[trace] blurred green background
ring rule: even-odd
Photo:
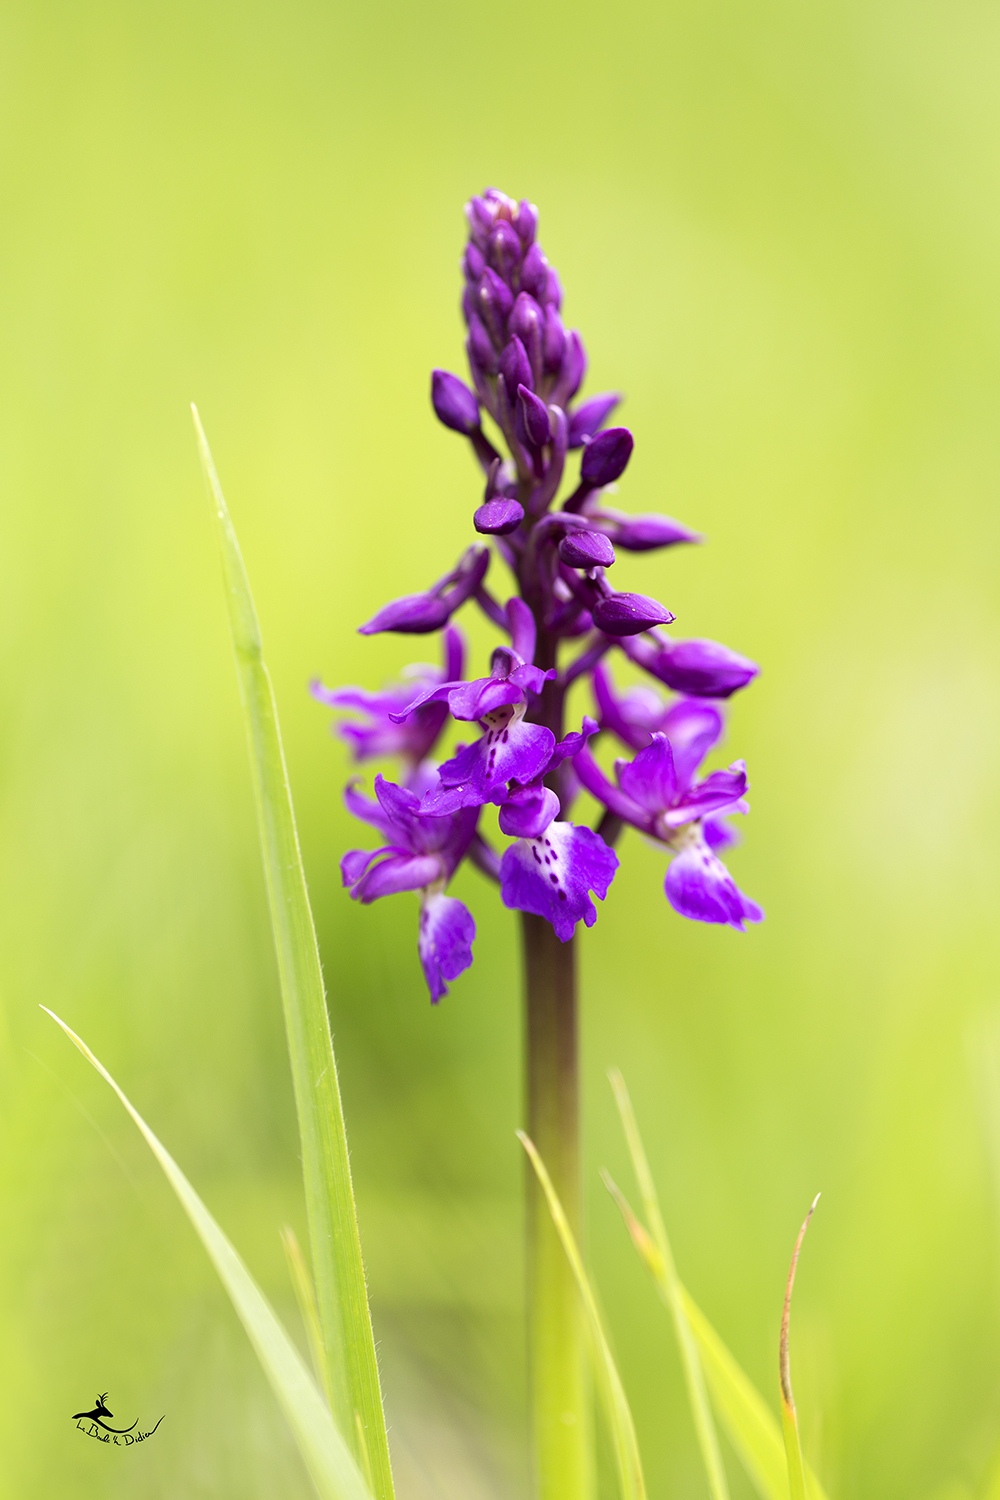
[[[466,544],[480,484],[463,444],[433,421],[427,393],[431,365],[461,369],[458,271],[464,198],[490,183],[540,204],[542,237],[591,354],[590,392],[621,386],[638,445],[621,503],[671,513],[709,534],[709,547],[620,562],[623,578],[672,604],[682,633],[713,635],[763,662],[763,677],[734,707],[729,747],[751,766],[753,814],[732,868],[769,917],[747,936],[682,923],[663,901],[661,859],[634,837],[583,956],[590,1253],[635,1409],[653,1497],[705,1493],[668,1326],[596,1175],[601,1163],[629,1182],[605,1069],[623,1068],[647,1136],[683,1276],[751,1375],[772,1394],[783,1275],[804,1208],[823,1189],[798,1280],[793,1359],[807,1451],[835,1498],[954,1500],[979,1493],[1000,1428],[1000,1243],[980,1064],[997,1014],[998,525],[1000,12],[979,0],[779,0],[506,6],[13,0],[0,14],[0,312],[2,951],[0,1333],[4,1496],[305,1497],[309,1485],[242,1332],[159,1171],[112,1096],[36,1006],[48,1004],[82,1032],[183,1165],[286,1317],[296,1320],[277,1229],[302,1223],[295,1125],[218,564],[186,403],[198,401],[247,557],[278,697],[327,976],[402,1500],[526,1495],[520,1296],[519,1022],[514,920],[474,871],[458,881],[480,924],[476,966],[432,1012],[417,968],[412,900],[357,909],[338,887],[337,858],[353,835],[338,801],[347,761],[305,688],[309,676],[375,685],[425,647],[352,632],[381,602],[437,578]],[[86,1442],[67,1419],[102,1389],[125,1422],[167,1416],[154,1441],[127,1453]]]

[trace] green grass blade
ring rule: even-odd
[[[779,1373],[782,1410],[782,1427],[787,1460],[790,1500],[805,1500],[805,1481],[795,1402],[791,1384],[789,1338],[791,1301],[797,1264],[803,1241],[819,1199],[818,1193],[801,1227],[795,1244],[786,1287],[779,1343]]]
[[[317,943],[305,881],[273,695],[264,660],[255,609],[239,547],[197,411],[192,407],[201,457],[217,524],[240,693],[244,711],[267,889],[274,934],[300,1136],[311,1251],[324,1358],[335,1418],[357,1461],[370,1460],[377,1500],[392,1500],[393,1490],[385,1423],[352,1185],[346,1136]]]
[[[622,1121],[653,1243],[658,1253],[651,1269],[662,1299],[670,1312],[680,1353],[692,1416],[712,1500],[729,1500],[728,1484],[695,1339],[687,1317],[680,1283],[659,1206],[658,1199],[632,1106],[622,1075],[615,1069],[609,1075]],[[606,1173],[605,1180],[628,1223],[635,1219],[623,1197]]]
[[[322,1348],[322,1339],[312,1280],[293,1229],[287,1225],[281,1231],[280,1235],[292,1284],[305,1330],[311,1359],[315,1375],[325,1393],[332,1411],[331,1393],[327,1387],[328,1376]]]
[[[354,1458],[299,1353],[234,1248],[174,1160],[131,1103],[116,1082],[82,1041],[60,1018],[43,1006],[117,1095],[157,1158],[211,1259],[256,1352],[267,1377],[288,1420],[317,1491],[324,1500],[372,1500]]]
[[[598,1380],[605,1406],[617,1463],[623,1500],[645,1500],[646,1492],[634,1424],[626,1396],[601,1319],[595,1296],[589,1282],[574,1236],[548,1173],[532,1141],[519,1130],[517,1134],[530,1159],[546,1198],[553,1221],[574,1276],[588,1323],[596,1359]]]

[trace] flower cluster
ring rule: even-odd
[[[376,775],[373,801],[352,780],[345,793],[348,809],[385,840],[378,849],[348,851],[341,863],[344,884],[361,903],[401,890],[420,893],[419,955],[434,1002],[472,961],[473,917],[446,888],[464,858],[498,882],[505,906],[546,919],[562,942],[597,919],[592,897],[605,898],[619,862],[612,846],[628,823],[671,853],[664,889],[673,908],[687,918],[743,928],[764,915],[738,888],[717,854],[734,839],[726,815],[747,812],[744,762],[699,777],[699,767],[724,734],[723,701],[757,675],[755,663],[711,640],[674,640],[663,632],[675,616],[653,597],[615,590],[607,578],[619,550],[641,552],[701,540],[696,533],[664,514],[631,515],[612,506],[607,498],[629,463],[634,443],[628,428],[607,426],[620,397],[608,392],[577,401],[588,363],[580,334],[563,325],[561,282],[536,241],[537,210],[491,188],[465,206],[470,233],[463,258],[466,347],[473,388],[445,369],[432,372],[431,399],[439,420],[468,440],[486,482],[472,525],[493,544],[476,543],[430,589],[392,601],[359,628],[362,633],[443,634],[443,667],[410,666],[403,681],[377,693],[312,685],[320,702],[358,716],[337,726],[358,761],[395,755],[402,765],[398,785]],[[464,677],[464,643],[450,619],[472,600],[503,635],[484,678]],[[614,648],[677,696],[667,702],[650,686],[618,693],[605,659]],[[563,722],[567,690],[582,678],[590,678],[596,715],[567,733]],[[440,764],[433,752],[450,719],[477,726],[476,736]],[[614,783],[593,756],[592,745],[600,735],[615,736],[634,756],[616,761]],[[596,828],[570,821],[571,806],[582,786],[605,808]],[[516,590],[503,604],[485,582],[494,553],[511,573]],[[495,804],[501,833],[512,841],[500,855],[478,829],[481,809]],[[569,453],[582,449],[578,480],[557,506]]]

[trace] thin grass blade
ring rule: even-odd
[[[265,1373],[288,1420],[317,1491],[324,1500],[372,1500],[371,1493],[302,1358],[237,1253],[177,1164],[125,1095],[121,1088],[80,1038],[59,1017],[43,1006],[85,1057],[112,1088],[146,1140],[165,1173],[211,1259],[256,1352]]]
[[[798,1260],[804,1238],[819,1199],[818,1193],[800,1229],[793,1253],[786,1287],[779,1344],[779,1373],[782,1408],[782,1426],[787,1462],[790,1496],[792,1500],[805,1500],[805,1479],[794,1397],[791,1384],[789,1338],[791,1300]]]
[[[655,1256],[644,1253],[636,1237],[636,1230],[641,1229],[624,1198],[608,1175],[604,1174],[606,1184],[618,1203],[634,1240],[647,1262],[662,1298],[671,1315],[681,1358],[692,1416],[712,1500],[729,1500],[728,1484],[695,1339],[688,1320],[681,1287],[659,1205],[658,1198],[628,1092],[621,1074],[616,1068],[609,1075],[621,1117],[641,1196]]]
[[[310,1356],[317,1381],[324,1390],[331,1409],[330,1392],[327,1388],[327,1371],[323,1354],[321,1333],[312,1280],[293,1229],[287,1225],[282,1228],[280,1235],[293,1288],[306,1333]]]
[[[545,1195],[554,1224],[574,1276],[590,1330],[598,1377],[616,1457],[623,1500],[645,1500],[646,1492],[634,1424],[627,1399],[600,1316],[596,1298],[589,1282],[574,1236],[546,1168],[530,1138],[521,1130],[516,1133],[528,1155]]]
[[[241,554],[197,410],[192,407],[200,454],[217,524],[240,693],[244,711],[265,873],[276,950],[300,1134],[305,1193],[322,1347],[334,1417],[359,1464],[368,1453],[377,1500],[392,1500],[393,1488],[385,1423],[352,1185],[345,1128],[318,949],[302,863],[272,688],[264,661],[257,617]]]

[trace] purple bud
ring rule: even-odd
[[[560,807],[559,798],[554,792],[540,784],[533,784],[525,787],[517,787],[501,807],[499,815],[499,825],[502,832],[510,837],[525,838],[536,838],[541,836],[558,815]]]
[[[548,260],[536,241],[528,250],[522,263],[520,275],[520,288],[534,297],[540,303],[545,300],[548,281]]]
[[[581,385],[587,368],[587,355],[578,331],[572,329],[567,336],[564,354],[558,377],[551,395],[552,402],[565,408]]]
[[[638,634],[655,626],[669,624],[675,619],[674,615],[657,601],[646,596],[632,593],[617,593],[596,602],[591,611],[595,625],[607,635],[622,637]]]
[[[525,349],[519,338],[515,337],[508,342],[500,357],[499,366],[512,406],[516,400],[518,387],[524,385],[530,389],[532,384],[532,373]]]
[[[588,444],[584,452],[581,467],[581,479],[594,488],[600,488],[615,481],[624,471],[630,459],[634,444],[633,436],[628,429],[623,427],[609,429],[601,433]]]
[[[673,690],[693,696],[725,698],[747,685],[760,671],[754,662],[719,643],[708,639],[693,639],[673,644],[657,657],[654,669],[656,676]]]
[[[621,398],[620,393],[608,392],[593,397],[584,402],[570,415],[569,436],[568,446],[572,449],[581,446],[585,438],[592,438],[597,434]]]
[[[517,234],[511,224],[504,219],[499,219],[489,237],[487,249],[487,258],[489,263],[509,286],[512,282],[514,273],[521,260],[522,246]]]
[[[470,241],[466,247],[463,262],[463,268],[465,276],[468,282],[474,285],[482,275],[486,264],[484,256],[478,247]]]
[[[487,266],[477,288],[477,297],[479,314],[497,349],[501,349],[506,341],[506,320],[513,306],[513,296],[506,284],[491,267]]]
[[[544,298],[539,298],[559,310],[561,306],[563,293],[559,277],[554,268],[549,265],[546,275],[546,284]]]
[[[538,211],[535,205],[526,200],[520,200],[514,221],[514,225],[523,246],[527,248],[534,242],[538,223]]]
[[[451,613],[451,607],[446,599],[427,593],[401,597],[389,603],[367,622],[358,628],[358,633],[369,635],[389,631],[399,633],[421,634],[436,631],[446,624]]]
[[[522,292],[517,296],[508,324],[509,332],[520,339],[526,351],[533,375],[532,385],[539,385],[543,370],[543,340],[544,316],[538,304],[529,294]]]
[[[457,376],[441,369],[433,369],[432,374],[432,403],[438,419],[447,427],[467,436],[480,425],[479,404],[475,395]]]
[[[470,230],[470,236],[479,249],[485,251],[488,234],[493,227],[494,215],[482,197],[474,196],[465,205],[465,212]]]
[[[566,343],[566,331],[558,311],[554,306],[547,306],[544,311],[543,355],[545,372],[555,375],[559,370],[564,356]]]
[[[561,561],[571,567],[590,569],[600,566],[605,567],[611,566],[615,560],[614,546],[603,533],[586,530],[569,532],[560,542],[558,551]]]
[[[524,517],[524,509],[518,501],[507,497],[499,497],[487,501],[478,508],[474,514],[474,525],[476,530],[482,534],[491,535],[505,535],[517,529]]]
[[[589,513],[589,518],[593,523],[601,526],[618,546],[631,551],[644,551],[682,543],[698,543],[703,539],[700,535],[672,518],[654,513],[633,516],[617,510],[602,509]]]
[[[469,333],[468,346],[470,359],[474,359],[484,373],[490,375],[496,374],[498,366],[496,350],[480,318],[473,313],[468,320]]]
[[[551,441],[551,432],[549,412],[545,403],[522,383],[517,387],[516,428],[518,439],[539,450]]]

